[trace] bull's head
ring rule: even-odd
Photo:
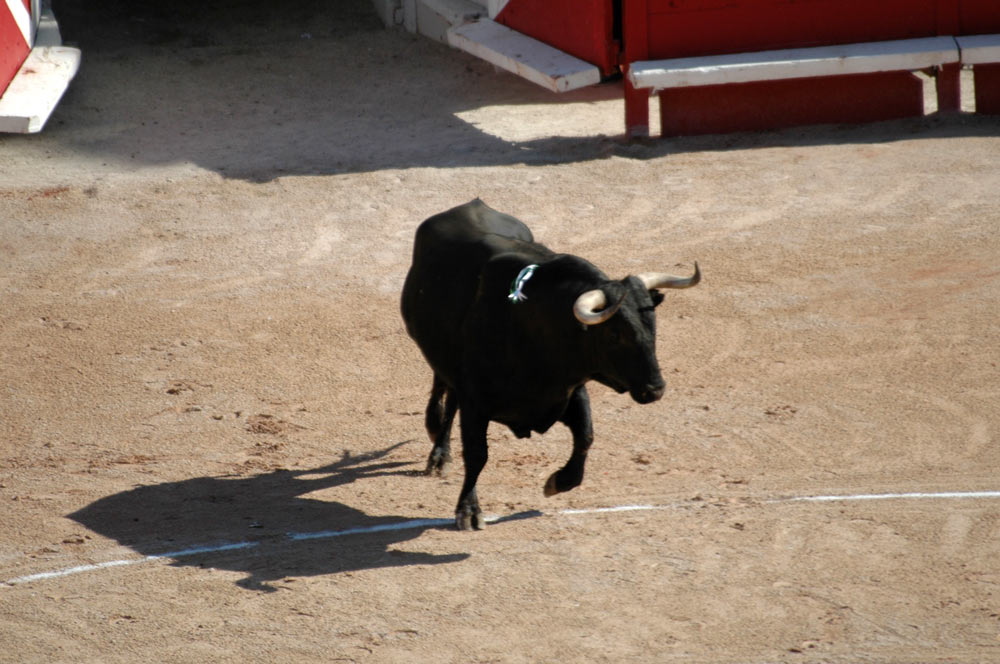
[[[655,308],[665,298],[659,289],[676,289],[692,287],[700,282],[700,271],[696,262],[694,275],[682,278],[660,273],[645,273],[618,281],[610,281],[597,288],[580,294],[573,307],[574,316],[583,325],[598,331],[594,353],[600,370],[594,378],[619,392],[628,391],[634,400],[644,404],[659,400],[666,388],[655,355]]]

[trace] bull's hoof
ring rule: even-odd
[[[572,490],[581,484],[582,478],[582,474],[576,474],[564,468],[553,473],[548,479],[544,487],[544,496],[549,497],[554,495]]]
[[[556,477],[558,473],[556,472],[551,474],[546,483],[543,490],[545,497],[550,497],[561,492],[557,487],[557,481]]]
[[[461,531],[482,530],[485,524],[482,513],[478,508],[472,511],[460,510],[456,512],[456,528]]]
[[[425,474],[429,476],[435,476],[444,477],[447,473],[450,467],[452,460],[451,454],[435,447],[428,458]]]

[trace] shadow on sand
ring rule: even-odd
[[[400,469],[408,463],[383,461],[402,442],[380,451],[353,456],[345,452],[342,459],[324,467],[302,471],[276,471],[247,478],[205,477],[139,487],[101,499],[68,516],[86,527],[148,556],[163,556],[179,566],[209,567],[246,573],[247,577],[237,583],[244,588],[269,591],[275,589],[269,583],[286,577],[322,575],[375,568],[452,563],[468,559],[468,553],[438,554],[393,550],[395,544],[417,538],[428,529],[452,528],[451,521],[441,519],[412,521],[403,516],[373,516],[344,504],[305,497],[308,493],[387,475],[413,476],[413,471]],[[296,533],[312,536],[296,539]],[[169,555],[182,550],[184,555]]]

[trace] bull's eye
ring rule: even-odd
[[[617,344],[621,343],[624,339],[624,335],[621,329],[617,327],[609,327],[607,331],[608,331],[609,339],[612,343]]]

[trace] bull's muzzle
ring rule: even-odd
[[[654,402],[658,400],[663,396],[666,387],[665,382],[659,381],[637,389],[630,390],[630,394],[637,403],[646,404]]]

